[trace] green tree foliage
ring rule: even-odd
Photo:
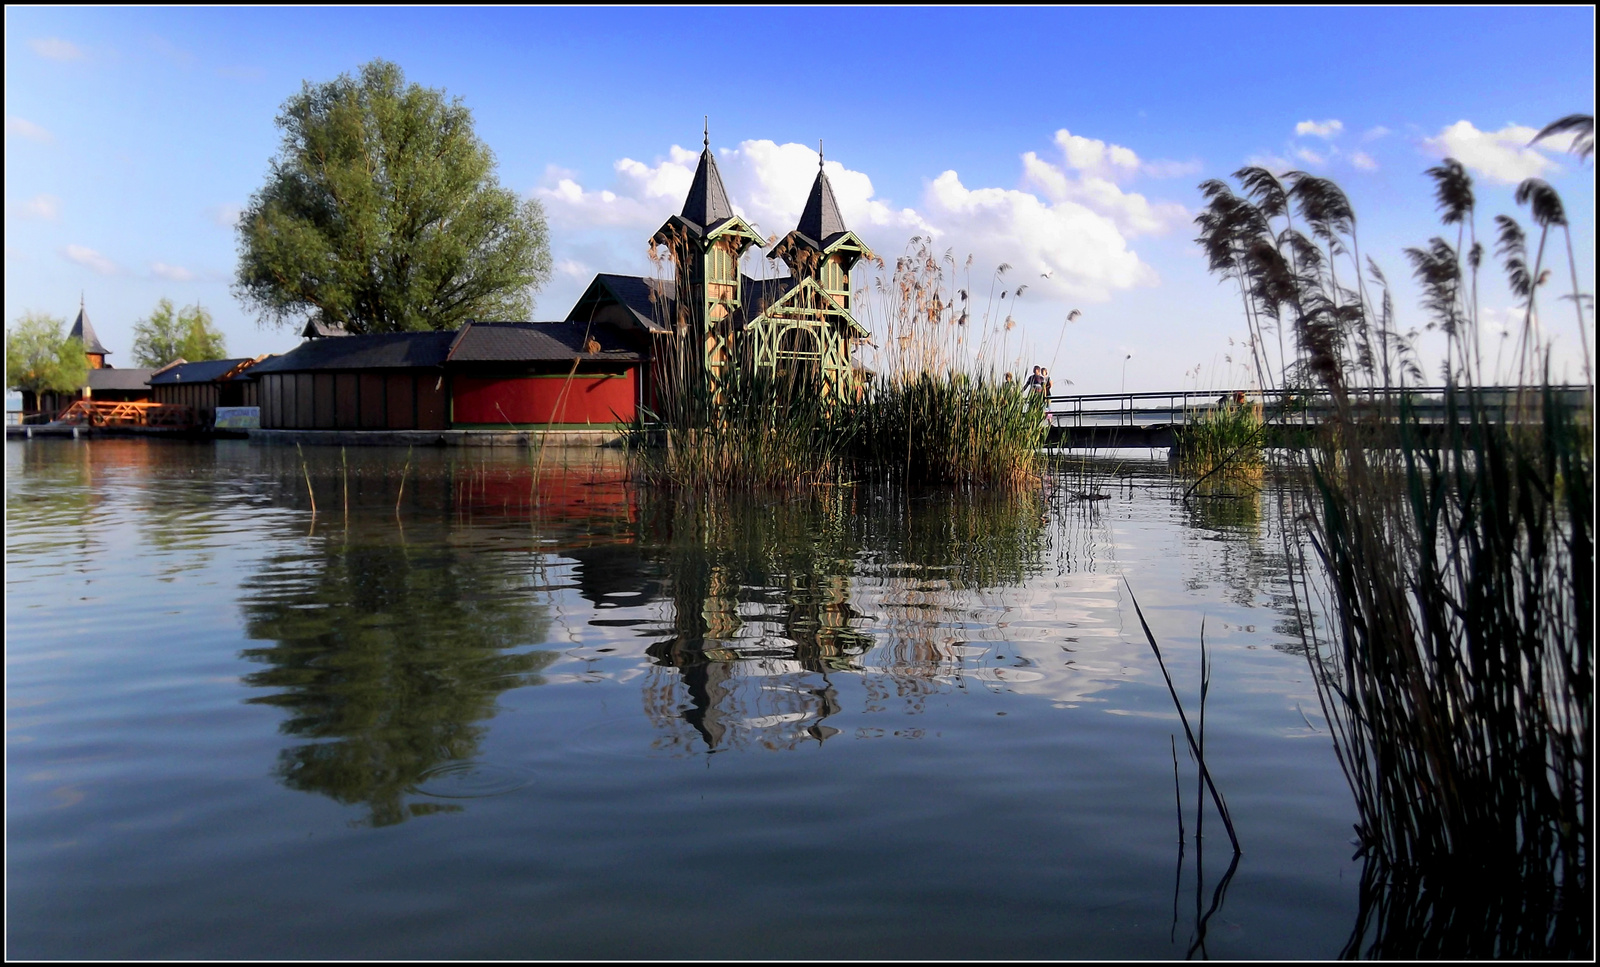
[[[136,365],[152,368],[159,367],[180,358],[190,362],[223,359],[227,354],[224,335],[214,327],[212,314],[198,303],[177,311],[170,300],[163,298],[149,317],[136,323],[134,327],[135,339],[132,352]]]
[[[25,312],[6,333],[6,379],[8,388],[30,393],[51,392],[70,392],[86,385],[88,365],[81,340],[64,336],[65,320],[42,313]]]
[[[277,123],[284,137],[265,186],[252,197],[239,223],[240,258],[235,293],[266,321],[293,325],[306,317],[356,333],[455,329],[470,318],[528,318],[534,292],[548,279],[550,268],[546,221],[540,205],[498,185],[492,151],[474,135],[470,110],[441,91],[406,83],[400,67],[380,59],[324,85],[307,84],[284,104]]]

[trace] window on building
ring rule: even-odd
[[[830,258],[822,265],[821,280],[824,289],[830,292],[846,292],[848,287],[848,278],[837,258]]]
[[[721,284],[734,284],[737,280],[737,261],[727,247],[722,244],[716,244],[709,251],[707,255],[707,265],[708,281]]]

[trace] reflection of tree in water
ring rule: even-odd
[[[312,540],[308,556],[286,555],[273,559],[241,590],[248,635],[274,644],[244,651],[244,658],[269,666],[245,677],[246,684],[274,692],[249,701],[281,707],[290,714],[281,731],[309,741],[282,751],[276,773],[291,788],[322,793],[342,803],[365,805],[371,825],[385,825],[444,808],[427,802],[404,802],[406,793],[440,765],[474,756],[499,692],[543,682],[537,673],[554,659],[555,652],[509,650],[546,640],[548,614],[531,596],[531,558],[454,548],[443,540],[405,545],[396,529],[374,526],[357,533]]]
[[[653,675],[645,693],[646,712],[668,735],[663,744],[686,749],[700,743],[712,749],[744,744],[786,749],[838,733],[825,720],[841,711],[831,676],[860,675],[875,706],[889,695],[900,695],[915,712],[926,696],[961,675],[960,635],[941,616],[956,600],[997,584],[1017,583],[1040,566],[1043,541],[1040,510],[1033,501],[990,502],[952,494],[911,501],[900,495],[848,491],[817,494],[795,500],[719,498],[713,501],[661,498],[644,507],[641,539],[646,554],[661,559],[675,607],[672,634],[646,650],[657,666],[678,672]],[[876,614],[871,635],[859,629],[868,619],[852,598],[858,572],[867,575]]]

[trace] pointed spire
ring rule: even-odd
[[[733,216],[733,211],[716,165],[715,158],[709,147],[708,117],[707,116],[703,150],[681,216],[705,229]]]
[[[819,170],[797,227],[798,231],[819,244],[825,245],[830,239],[847,231],[823,166],[822,145],[819,140]]]
[[[80,311],[69,334],[69,338],[77,338],[82,341],[86,354],[109,355],[110,351],[101,344],[86,314],[82,295],[80,301]]]

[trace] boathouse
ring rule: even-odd
[[[414,430],[612,427],[634,419],[643,356],[626,334],[609,326],[551,322],[470,322],[455,332],[417,332],[309,338],[293,351],[255,365],[247,374],[258,382],[262,429],[339,430]]]
[[[254,366],[271,357],[265,356],[194,362],[180,360],[154,372],[148,381],[152,402],[187,406],[192,410],[194,424],[205,426],[214,424],[217,407],[258,406],[258,381],[251,371]]]

